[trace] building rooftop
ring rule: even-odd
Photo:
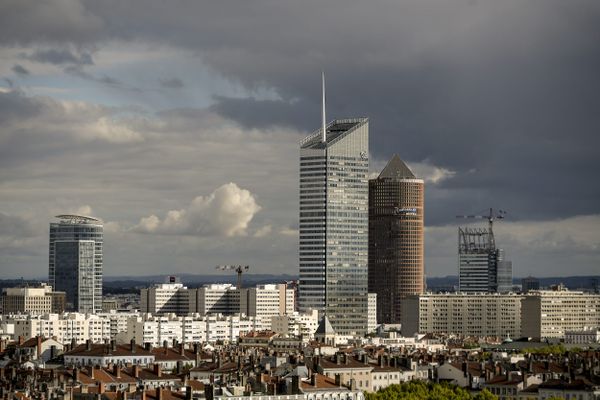
[[[326,128],[327,134],[327,139],[326,143],[321,141],[321,135],[322,129],[319,129],[301,141],[300,145],[302,149],[324,149],[345,136],[357,128],[367,123],[369,118],[356,118],[354,119],[348,119],[334,120],[328,124]]]
[[[416,179],[416,177],[410,169],[400,158],[396,153],[387,164],[378,177],[378,179],[399,179],[403,178],[410,179]]]

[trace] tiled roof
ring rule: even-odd
[[[131,345],[117,345],[115,350],[113,350],[110,344],[90,344],[90,350],[88,350],[86,344],[81,344],[70,351],[65,353],[65,355],[72,356],[106,357],[133,356],[153,356],[153,353],[138,345],[135,345],[135,351],[131,352]]]

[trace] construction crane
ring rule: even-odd
[[[487,219],[489,226],[489,235],[491,243],[490,243],[492,247],[495,247],[493,232],[493,225],[494,221],[504,219],[507,213],[505,210],[500,210],[495,211],[493,208],[489,208],[489,215],[457,215],[456,218],[471,219]]]
[[[247,265],[244,266],[240,265],[219,265],[215,268],[223,271],[228,270],[232,270],[236,272],[237,272],[237,289],[241,289],[242,287],[242,276],[243,272],[247,272],[249,270],[249,266]]]

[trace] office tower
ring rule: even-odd
[[[512,284],[512,262],[505,260],[504,250],[496,248],[494,236],[492,229],[459,227],[458,232],[459,292],[471,293],[478,292],[493,293],[498,292],[502,293],[510,291]]]
[[[364,335],[367,329],[368,243],[368,118],[335,120],[325,125],[324,107],[322,128],[300,142],[300,181],[299,308],[302,313],[314,308],[326,315],[338,335]]]
[[[524,278],[523,277],[521,282],[522,290],[523,293],[527,293],[530,291],[535,290],[539,290],[540,288],[540,282],[537,278],[530,276],[528,277]]]
[[[56,217],[61,221],[50,224],[49,251],[49,283],[55,291],[64,291],[66,295],[66,309],[82,312],[100,312],[102,308],[103,251],[103,226],[101,221],[95,218],[76,215],[60,215]]]
[[[401,323],[402,299],[410,295],[423,293],[425,284],[424,279],[424,180],[416,178],[412,172],[398,156],[394,155],[377,178],[369,180],[369,292],[377,293],[377,323]]]

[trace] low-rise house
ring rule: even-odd
[[[94,344],[88,341],[84,344],[77,346],[64,354],[64,362],[66,366],[78,366],[93,365],[107,366],[110,364],[125,365],[129,364],[136,365],[149,365],[154,363],[155,359],[155,355],[144,347],[137,345],[133,339],[129,345],[118,345],[113,341],[109,343]]]

